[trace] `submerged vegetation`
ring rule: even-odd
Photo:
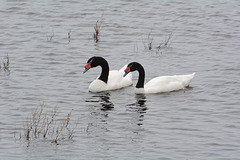
[[[50,34],[46,35],[47,41],[52,41],[55,35],[54,32],[53,28],[52,31]]]
[[[24,129],[24,134],[20,133],[20,139],[24,138],[25,139],[29,141],[36,139],[41,139],[39,140],[45,139],[49,140],[54,143],[58,144],[59,141],[64,140],[70,140],[73,138],[73,134],[75,129],[77,125],[76,125],[72,128],[70,123],[70,119],[72,112],[68,113],[65,118],[61,119],[57,119],[57,111],[56,106],[50,115],[49,113],[44,113],[43,111],[46,106],[43,102],[40,106],[40,110],[39,108],[37,109],[33,112],[31,117],[25,122]]]

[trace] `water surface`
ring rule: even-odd
[[[82,1],[25,1],[3,0],[0,7],[0,24],[1,28],[0,45],[0,58],[4,59],[8,54],[10,61],[9,70],[0,69],[0,104],[1,108],[0,155],[3,159],[130,159],[239,159],[240,121],[239,115],[240,63],[239,48],[240,40],[240,1],[193,1],[189,2],[172,0],[158,1]],[[87,61],[91,56],[102,56],[108,60],[110,69],[119,69],[124,65],[136,60],[144,66],[146,74],[146,82],[154,77],[162,75],[187,74],[197,72],[188,90],[150,95],[134,95],[134,85],[120,90],[103,93],[88,93],[88,86],[100,73],[100,68],[91,69],[85,74],[81,74]],[[72,125],[78,123],[72,140],[62,140],[57,145],[50,140],[41,138],[28,140],[24,139],[24,125],[29,117],[42,103],[46,104],[44,111],[50,114],[56,106],[59,120],[64,120],[68,113],[72,111],[71,120]],[[98,44],[93,41],[94,25],[102,18],[102,25]],[[172,36],[167,46],[157,51],[156,47],[165,42],[172,33]],[[148,35],[152,41],[152,50],[147,49]],[[133,80],[135,85],[138,74],[133,72]]]

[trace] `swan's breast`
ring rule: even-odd
[[[89,91],[92,92],[97,92],[106,91],[108,88],[106,83],[101,80],[97,79],[92,82],[91,83],[89,86]]]
[[[94,92],[99,92],[109,90],[113,90],[118,89],[132,85],[132,79],[128,77],[131,77],[131,75],[124,77],[123,78],[123,73],[120,72],[116,70],[112,70],[108,72],[110,73],[109,74],[107,84],[101,80],[97,79],[92,82],[89,86],[89,91]]]

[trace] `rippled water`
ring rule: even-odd
[[[9,70],[4,70],[2,60],[0,74],[0,107],[1,105],[0,156],[4,159],[239,159],[240,137],[240,110],[239,106],[240,88],[240,54],[240,2],[236,0],[228,1],[223,0],[215,1],[177,1],[173,0],[157,1],[50,1],[34,1],[2,0],[0,7],[0,24],[1,28],[0,45],[0,58],[4,60],[8,54],[10,61]],[[100,72],[100,68],[95,68],[82,75],[87,60],[94,55],[105,57],[108,61],[111,69],[120,69],[123,65],[133,61],[138,61],[145,67],[147,81],[156,76],[165,75],[197,73],[188,90],[152,95],[134,95],[134,86],[112,92],[92,94],[88,92],[88,85]],[[64,119],[72,110],[71,123],[78,124],[73,134],[73,140],[63,140],[56,144],[44,138],[27,140],[24,136],[24,125],[29,117],[42,103],[46,104],[45,111],[50,113],[56,105],[59,119]],[[94,24],[102,18],[99,43],[93,41]],[[155,48],[166,42],[171,34],[167,47]],[[146,44],[152,40],[152,49],[148,50]],[[135,86],[137,79],[137,73],[133,73]],[[70,39],[67,37],[70,31]]]

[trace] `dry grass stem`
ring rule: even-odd
[[[158,54],[160,51],[160,49],[169,47],[170,43],[171,38],[172,40],[173,32],[172,32],[167,36],[169,37],[165,38],[165,41],[159,44],[156,48],[156,53]]]
[[[53,142],[58,143],[59,140],[66,139],[63,137],[67,136],[70,140],[73,136],[74,129],[71,129],[70,126],[70,119],[72,112],[71,112],[68,114],[66,119],[62,122],[63,121],[58,121],[56,117],[57,109],[56,111],[56,107],[49,118],[48,113],[43,114],[43,109],[46,105],[45,104],[41,104],[41,108],[35,110],[30,119],[27,120],[27,125],[24,130],[26,140],[39,139],[41,139],[41,137],[45,139],[51,139]],[[20,138],[21,140],[21,135]],[[60,136],[61,134],[61,138]]]
[[[103,21],[103,16],[102,14],[100,22],[98,19],[94,27],[95,33],[93,33],[93,37],[96,43],[98,43],[99,39],[99,35],[101,26]]]
[[[99,41],[98,34],[99,36],[100,29],[99,24],[98,26],[99,21],[98,19],[94,27],[95,32],[94,35],[94,39],[96,43]]]
[[[146,46],[146,41],[143,41],[144,47],[145,49],[150,50],[154,50],[152,49],[156,48],[156,54],[157,54],[161,52],[162,53],[161,49],[167,49],[170,45],[171,40],[173,36],[173,32],[170,33],[166,39],[165,37],[165,40],[163,42],[159,43],[159,45],[155,47],[153,47],[153,38],[154,40],[153,36],[151,36],[152,31],[151,31],[148,33],[147,44]]]
[[[153,37],[151,37],[151,32],[153,31],[150,31],[148,35],[148,49],[151,50],[152,50],[152,45]]]
[[[148,33],[147,44],[146,46],[146,41],[144,40],[142,40],[144,47],[144,48],[148,50],[152,50],[153,38],[151,35],[152,31],[152,30]]]
[[[45,121],[47,117],[47,113],[46,113],[43,120],[42,126],[40,132],[44,130],[43,129],[45,128]]]
[[[70,36],[71,31],[69,31],[68,34],[68,39],[72,38]]]
[[[68,39],[69,43],[71,39],[71,34],[70,36],[71,32],[70,30],[68,33]]]
[[[71,112],[70,112],[67,117],[62,126],[60,132],[59,131],[55,139],[55,142],[57,142],[59,135],[62,134],[64,128],[69,129],[67,127],[69,123],[71,114]]]
[[[2,58],[3,68],[1,65],[1,61],[0,64],[0,69],[4,69],[2,70],[7,71],[9,70],[10,60],[10,59],[7,52],[6,58],[5,56],[3,60]]]

